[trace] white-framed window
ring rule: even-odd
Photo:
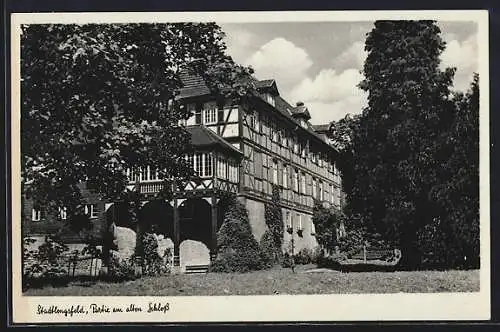
[[[62,220],[66,220],[67,218],[67,208],[65,207],[60,207],[58,208],[59,212],[59,215]]]
[[[299,173],[298,169],[295,169],[294,176],[294,189],[297,193],[299,190]]]
[[[279,131],[278,131],[276,123],[273,122],[272,129],[272,140],[275,142],[279,142]]]
[[[292,224],[291,213],[290,211],[286,211],[285,216],[285,223],[286,221],[287,228],[292,228]]]
[[[302,194],[306,194],[306,175],[307,174],[303,173],[301,175],[301,192]]]
[[[302,226],[302,215],[299,213],[297,213],[297,230],[301,230],[303,229]]]
[[[287,165],[283,165],[283,171],[282,176],[283,174],[282,183],[284,188],[288,188],[288,167]]]
[[[32,221],[40,221],[41,219],[41,214],[42,216],[41,210],[38,210],[33,208],[32,211]]]
[[[97,204],[86,204],[84,207],[84,213],[90,217],[88,218],[96,218],[98,217],[97,210]]]
[[[221,179],[227,179],[227,160],[220,158],[219,161],[219,165],[218,170],[219,168],[219,174],[218,174]]]
[[[317,196],[317,182],[315,178],[313,176],[312,183],[312,194],[313,198],[316,198]]]
[[[205,156],[205,159],[204,176],[209,177],[213,176],[213,159],[211,154],[209,153],[208,152]]]
[[[316,233],[314,222],[311,221],[311,235],[315,235]]]
[[[321,180],[319,183],[319,199],[322,201],[324,201],[324,196],[323,183]]]
[[[330,189],[331,199],[331,203],[333,204],[335,203],[335,199],[334,188],[333,184],[330,184]]]
[[[215,108],[204,109],[204,124],[210,125],[208,124],[213,124],[217,123],[217,109]]]
[[[275,106],[275,99],[273,95],[269,94],[265,94],[265,100],[270,104],[274,106]]]
[[[295,154],[299,154],[299,145],[297,141],[295,140],[293,144],[293,151]]]
[[[195,156],[194,161],[194,167],[195,171],[198,176],[202,176],[202,169],[203,171],[202,164],[202,155],[201,153],[197,153]]]
[[[273,182],[274,184],[278,184],[278,165],[276,160],[273,160],[272,162],[273,178]]]

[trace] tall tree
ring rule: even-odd
[[[368,54],[363,70],[365,78],[360,84],[361,88],[368,92],[368,104],[359,120],[359,126],[353,137],[353,156],[352,165],[355,178],[348,194],[349,208],[363,216],[365,225],[372,233],[380,233],[384,239],[402,249],[404,264],[414,266],[420,263],[420,255],[417,242],[417,231],[439,216],[439,205],[429,197],[430,191],[439,179],[439,165],[434,156],[434,142],[449,125],[453,115],[453,105],[449,88],[453,80],[454,69],[449,68],[443,71],[439,69],[440,55],[446,46],[434,21],[376,21],[373,29],[367,36],[365,47]]]
[[[78,211],[81,200],[78,184],[83,180],[92,185],[97,191],[112,199],[122,196],[127,181],[125,171],[128,166],[148,165],[157,169],[161,177],[187,176],[192,172],[181,156],[187,151],[190,135],[177,123],[191,115],[176,97],[181,84],[179,72],[184,67],[203,76],[214,94],[227,98],[242,98],[250,87],[244,79],[252,70],[236,65],[225,53],[224,33],[215,23],[176,23],[172,24],[131,24],[37,25],[23,26],[21,45],[21,83],[22,95],[21,122],[22,182],[30,182],[25,195],[36,199],[36,203],[52,210],[64,205],[71,211]]]
[[[465,94],[460,92],[455,94],[453,98],[455,109],[453,117],[448,130],[444,131],[435,142],[435,158],[441,166],[439,170],[439,181],[431,190],[430,197],[440,208],[440,213],[431,225],[419,233],[421,248],[430,248],[430,250],[424,250],[423,254],[426,264],[458,267],[479,268],[479,76],[475,74],[469,90]],[[443,234],[439,241],[432,236],[435,232]],[[443,250],[434,247],[440,242]]]

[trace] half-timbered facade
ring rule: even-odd
[[[184,123],[187,127],[195,125],[203,126],[219,136],[244,154],[239,169],[238,195],[247,207],[253,232],[258,241],[266,230],[264,215],[264,203],[271,199],[273,185],[279,186],[285,226],[290,231],[285,234],[285,246],[294,237],[295,251],[305,248],[312,248],[317,245],[312,215],[314,200],[319,200],[340,209],[342,202],[341,178],[337,163],[338,153],[327,138],[324,130],[325,126],[321,126],[322,131],[316,132],[310,122],[311,116],[306,106],[301,101],[292,106],[280,96],[276,82],[272,80],[255,81],[258,93],[243,104],[235,105],[229,102],[224,105],[219,105],[211,98],[208,90],[200,80],[187,75],[183,77],[186,88],[184,96],[187,106],[194,115]]]
[[[321,132],[316,132],[309,121],[311,117],[306,105],[299,102],[292,106],[281,97],[275,80],[254,81],[258,92],[241,104],[216,102],[201,78],[183,73],[182,78],[184,87],[178,96],[193,115],[181,123],[191,135],[193,152],[185,157],[195,170],[195,176],[188,179],[175,181],[172,187],[173,198],[168,201],[155,197],[166,183],[158,177],[158,172],[149,166],[126,170],[130,183],[128,190],[137,190],[146,195],[139,218],[144,227],[172,239],[174,246],[174,264],[184,269],[190,262],[188,258],[183,259],[182,241],[193,240],[204,243],[211,259],[216,252],[216,233],[221,225],[223,212],[219,206],[219,197],[226,192],[235,193],[247,208],[254,237],[259,241],[267,228],[264,216],[264,204],[270,200],[273,186],[279,186],[285,229],[285,251],[293,238],[295,253],[304,248],[313,248],[317,245],[312,217],[314,199],[339,208],[342,202],[341,179],[337,164],[338,153]],[[98,231],[103,235],[111,224],[134,228],[125,206],[116,202],[105,202],[82,184],[82,189],[88,197],[90,219],[99,224]],[[41,234],[59,226],[63,220],[59,216],[45,216],[42,211],[35,211],[27,200],[24,205],[24,224],[25,234]]]

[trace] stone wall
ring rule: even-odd
[[[312,214],[290,209],[282,208],[284,228],[285,231],[283,249],[285,251],[290,251],[290,248],[292,236],[286,231],[287,229],[286,212],[290,212],[294,219],[295,217],[294,224],[293,236],[294,238],[294,252],[297,253],[303,248],[312,249],[316,248],[318,245],[316,238],[313,231],[312,220]],[[252,232],[257,241],[260,242],[262,236],[267,229],[267,226],[265,220],[265,203],[261,201],[256,200],[246,197],[244,200],[249,216],[250,223],[252,228]],[[299,235],[297,231],[298,225],[297,214],[300,214],[302,219],[302,233]]]
[[[245,205],[247,209],[249,217],[250,224],[252,229],[252,232],[257,241],[260,242],[261,237],[267,229],[267,226],[265,220],[265,210],[264,203],[260,201],[254,200],[250,198],[245,198]]]

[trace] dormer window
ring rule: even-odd
[[[273,106],[275,106],[275,97],[272,95],[268,93],[266,93],[265,96],[265,100],[270,104]]]

